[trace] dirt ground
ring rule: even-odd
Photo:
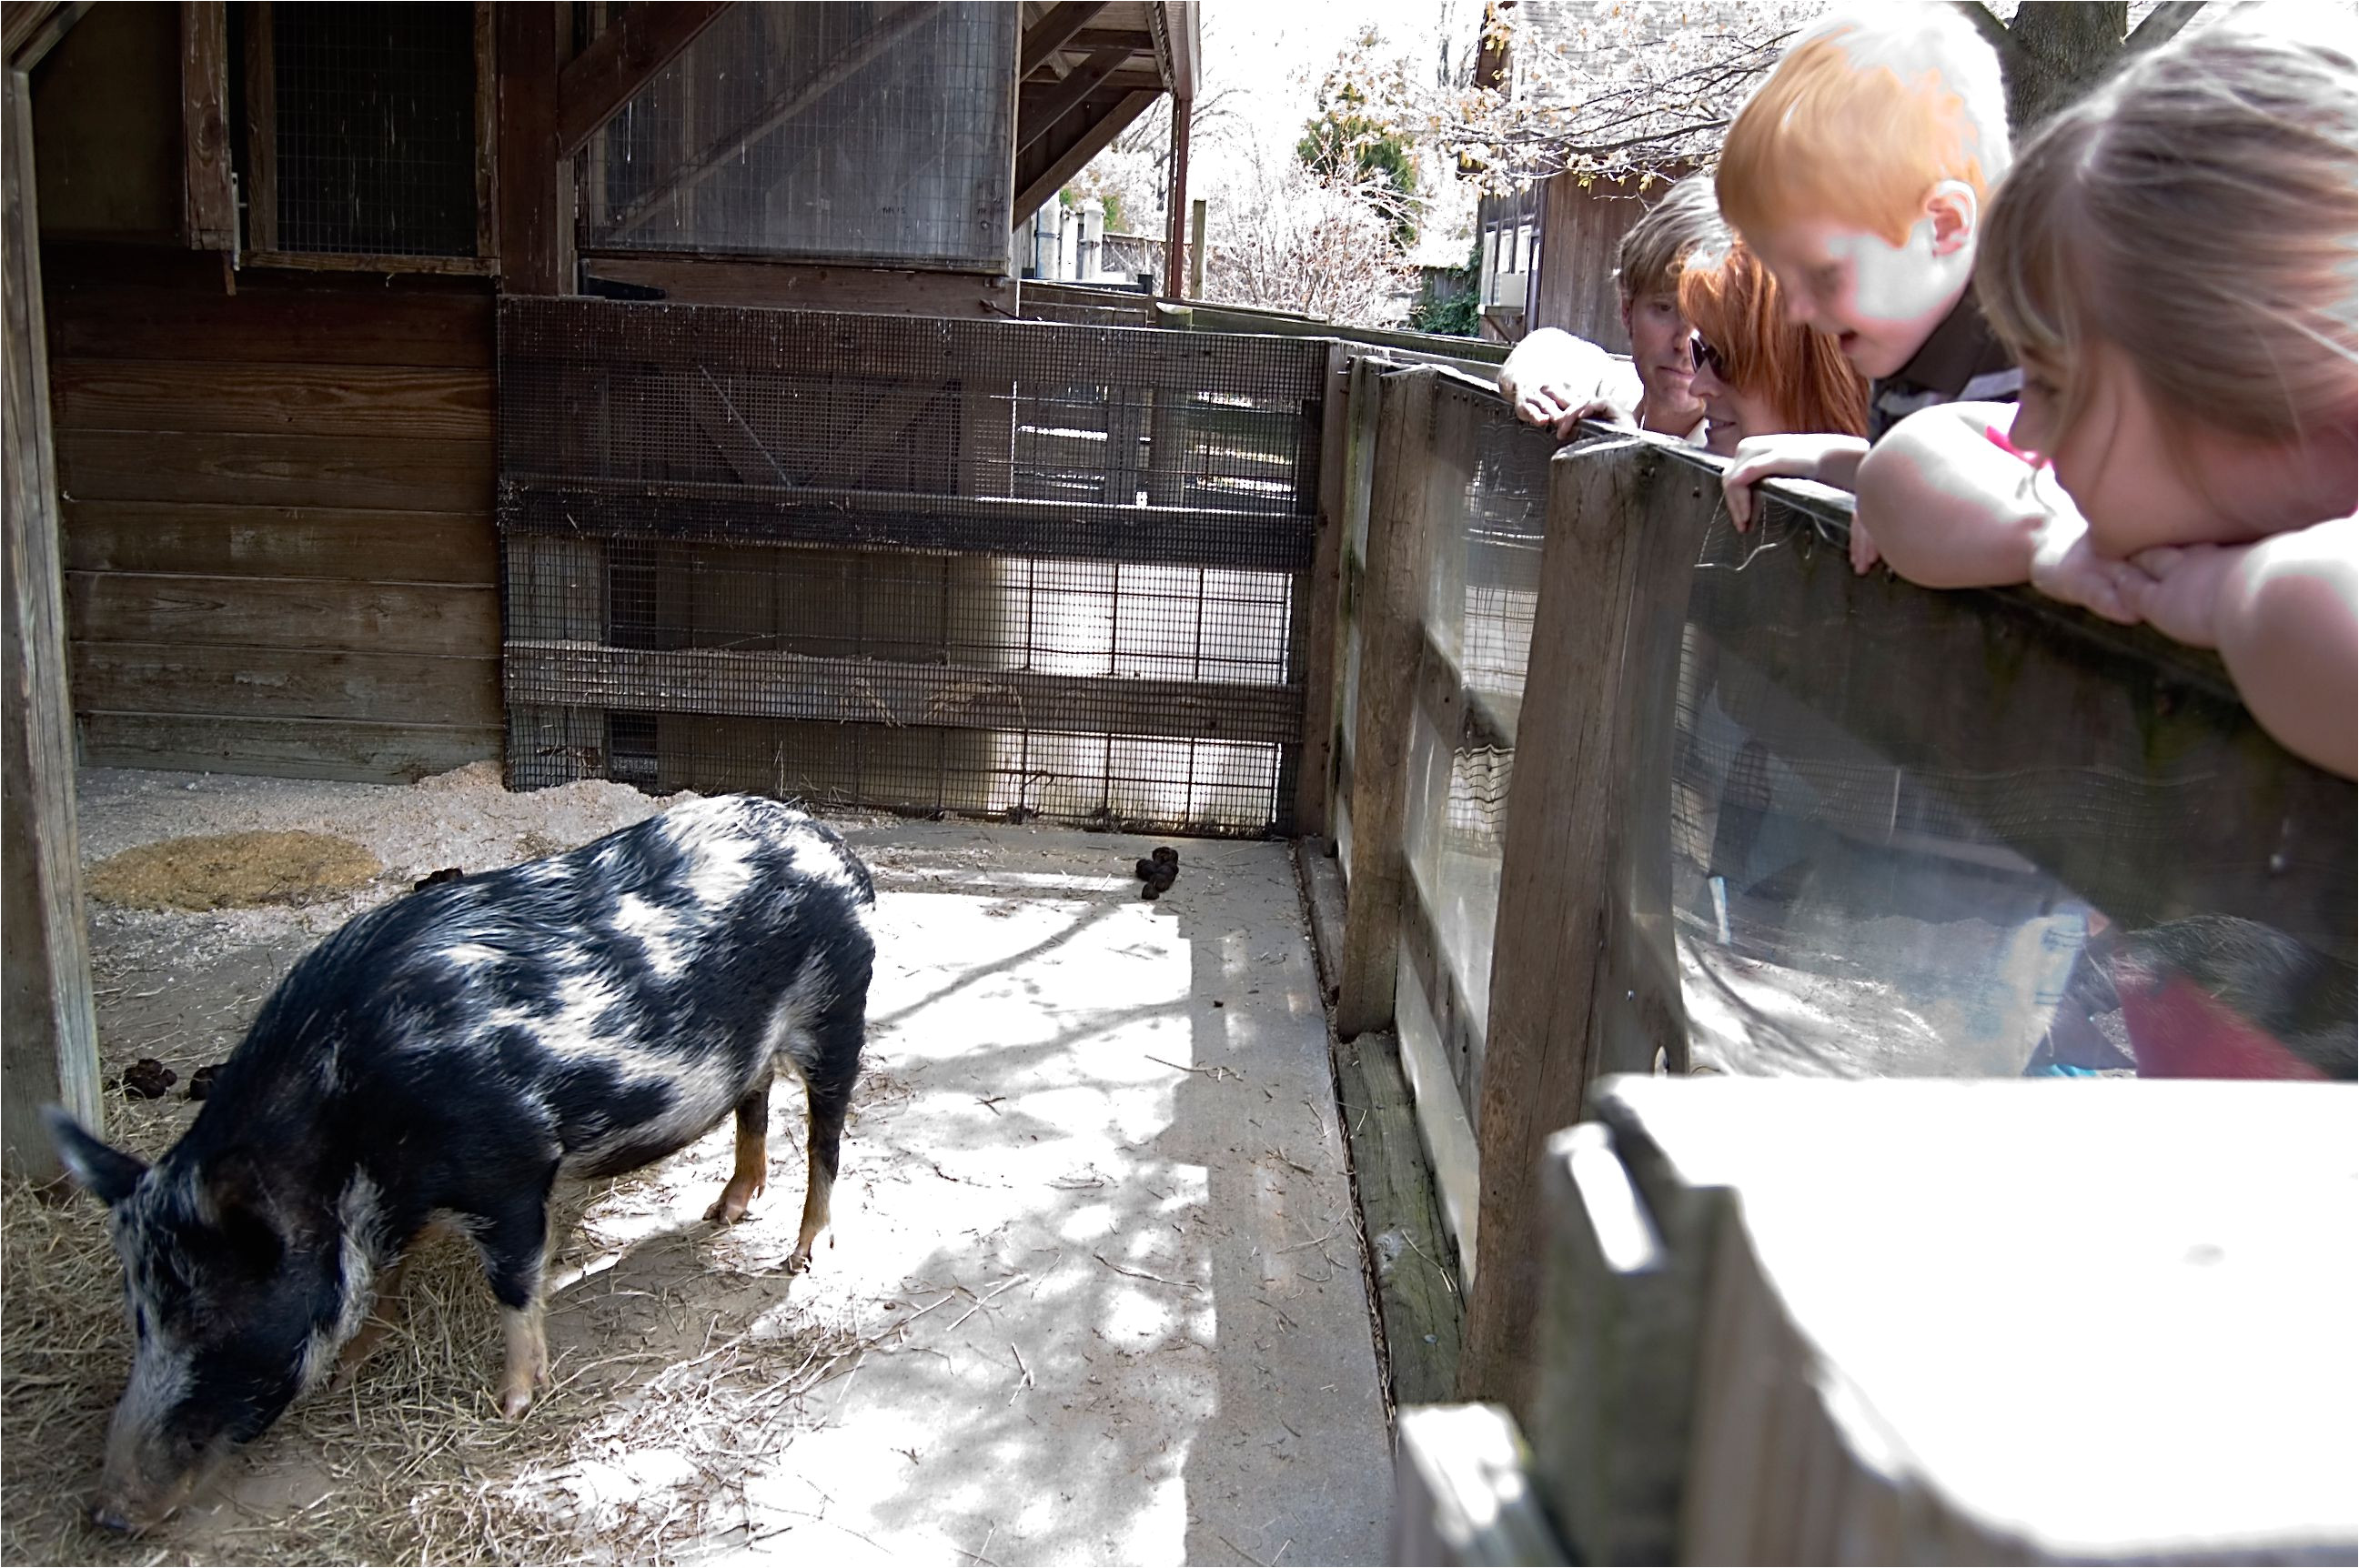
[[[516,1427],[490,1413],[498,1324],[473,1257],[454,1246],[415,1280],[410,1323],[348,1390],[314,1395],[232,1465],[182,1519],[136,1544],[96,1539],[75,1518],[128,1355],[114,1266],[95,1204],[43,1206],[10,1191],[0,1554],[16,1561],[765,1561],[779,1556],[972,1562],[1373,1562],[1382,1553],[1391,1491],[1386,1431],[1317,991],[1284,846],[1183,841],[1180,883],[1159,903],[1141,901],[1128,868],[1148,839],[835,815],[878,876],[881,958],[832,1236],[808,1276],[783,1273],[801,1189],[801,1107],[782,1090],[774,1109],[771,1188],[745,1224],[722,1231],[700,1219],[730,1169],[726,1129],[646,1173],[560,1195],[571,1226],[554,1260],[550,1327],[559,1390]],[[92,926],[105,1076],[152,1055],[180,1076],[167,1099],[107,1098],[111,1137],[157,1153],[194,1117],[181,1091],[194,1068],[226,1056],[266,991],[320,936],[444,865],[475,871],[571,847],[660,808],[661,802],[603,783],[511,796],[483,769],[407,788],[92,771],[80,795],[85,860],[174,836],[297,828],[350,837],[388,867],[375,883],[307,903],[192,914],[94,907]]]

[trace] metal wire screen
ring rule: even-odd
[[[1323,343],[1018,322],[976,322],[563,299],[504,301],[500,316],[501,482],[510,782],[521,788],[602,775],[659,790],[734,788],[900,809],[1230,834],[1286,828],[1301,710],[1298,576],[1310,565]]]
[[[583,199],[592,246],[630,250],[679,250],[1004,270],[1007,263],[1018,5],[953,0],[943,5],[773,4],[732,6],[595,137],[582,163]]]
[[[400,255],[472,256],[477,249],[476,89],[473,7],[462,5],[356,4],[273,5],[271,11],[278,247],[292,252]]]
[[[1674,658],[1631,651],[1625,667],[1660,669],[1665,687],[1650,694],[1670,715],[1668,777],[1646,781],[1648,858],[1662,857],[1691,1066],[1735,1073],[1821,1076],[2351,1076],[2354,1046],[2352,787],[2271,752],[2217,668],[2169,645],[2141,647],[2027,600],[1929,592],[1851,574],[1843,542],[1782,505],[1746,535],[1716,514],[1694,565],[1685,626],[1647,633]],[[1704,476],[1673,472],[1662,486],[1686,493]]]
[[[1520,424],[1497,395],[1445,382],[1434,391],[1429,460],[1440,476],[1432,492],[1434,555],[1423,614],[1424,669],[1410,721],[1405,838],[1415,902],[1405,929],[1397,1011],[1413,1044],[1428,1041],[1471,1119],[1479,1094],[1509,784],[1538,590],[1539,553],[1544,535],[1548,463],[1557,445],[1548,433]]]

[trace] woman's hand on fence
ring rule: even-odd
[[[1752,437],[1740,441],[1723,475],[1723,492],[1734,527],[1741,532],[1749,528],[1755,509],[1754,484],[1771,477],[1802,478],[1845,490],[1854,489],[1860,462],[1869,450],[1866,440],[1847,435],[1792,433]]]

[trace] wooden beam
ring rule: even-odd
[[[1301,667],[1305,688],[1305,711],[1295,811],[1296,832],[1305,838],[1328,835],[1335,732],[1341,697],[1338,653],[1345,514],[1344,477],[1350,376],[1346,346],[1337,342],[1330,348],[1321,420],[1317,496],[1319,520],[1313,561],[1300,601],[1307,630]]]
[[[766,136],[821,103],[875,61],[884,57],[911,31],[940,15],[931,5],[912,1],[887,14],[803,83],[788,86],[705,142],[673,174],[614,213],[607,232],[619,236],[674,198],[698,188],[750,144]]]
[[[1645,735],[1658,728],[1664,687],[1625,663],[1647,638],[1676,654],[1678,635],[1647,629],[1679,614],[1710,509],[1697,506],[1669,516],[1644,507],[1662,454],[1636,439],[1559,454],[1549,469],[1546,535],[1506,826],[1476,1137],[1481,1154],[1476,1266],[1472,1271],[1461,1397],[1496,1397],[1527,1416],[1537,1383],[1532,1360],[1545,1247],[1539,1187],[1543,1149],[1552,1132],[1579,1121],[1608,1015],[1623,1011],[1621,956],[1612,951],[1630,898],[1637,819],[1664,808],[1631,787],[1644,773]]]
[[[1127,49],[1107,49],[1093,53],[1064,79],[1043,91],[1035,102],[1019,109],[1018,158],[1027,154],[1131,58]]]
[[[495,8],[498,90],[497,199],[499,205],[499,249],[504,293],[555,296],[572,292],[572,180],[557,144],[558,90],[562,17],[557,0],[510,0]]]
[[[247,136],[245,250],[274,253],[278,247],[278,187],[277,167],[275,55],[272,5],[266,0],[254,0],[243,5],[245,73],[245,111]]]
[[[1242,683],[1050,674],[952,665],[708,648],[667,651],[617,648],[592,643],[509,640],[503,646],[504,687],[511,705],[579,705],[631,711],[699,713],[752,718],[951,728],[1205,738],[1245,743],[1286,743],[1297,738],[1299,695],[1290,688]]]
[[[1160,96],[1154,92],[1138,92],[1126,94],[1060,154],[1019,191],[1013,211],[1029,215],[1109,145]]]
[[[1058,51],[1062,49],[1105,7],[1103,0],[1062,0],[1023,34],[1019,46],[1017,80],[1021,81],[1028,79]]]
[[[1171,154],[1169,174],[1164,292],[1169,298],[1183,297],[1185,222],[1188,202],[1190,140],[1192,119],[1192,99],[1175,96],[1172,104]]]
[[[632,7],[607,27],[560,72],[558,87],[558,150],[560,157],[571,157],[728,8],[728,0],[673,0],[669,3]]]
[[[1392,1024],[1402,904],[1409,891],[1406,843],[1408,760],[1417,677],[1422,656],[1427,575],[1434,553],[1431,440],[1437,370],[1421,366],[1385,376],[1381,382],[1367,559],[1360,614],[1361,651],[1351,806],[1353,846],[1345,946],[1336,1011],[1336,1031],[1344,1040]]]
[[[0,28],[5,30],[5,63],[10,69],[30,70],[92,6],[95,0],[9,0],[0,10]]]
[[[1162,30],[1169,51],[1169,87],[1178,96],[1191,99],[1197,94],[1199,63],[1201,52],[1201,6],[1198,0],[1163,0],[1160,9],[1166,22]]]
[[[233,252],[237,244],[227,110],[227,6],[224,0],[183,0],[179,9],[184,193],[181,236],[188,248],[211,252]]]
[[[0,81],[0,343],[5,343],[5,398],[0,401],[0,535],[5,535],[5,583],[0,583],[0,923],[7,933],[0,950],[0,1162],[8,1171],[45,1182],[60,1174],[60,1164],[38,1118],[44,1103],[60,1103],[94,1130],[100,1128],[99,1066],[73,791],[75,758],[71,714],[55,473],[51,456],[29,81],[22,70],[6,69]]]
[[[476,80],[474,117],[476,209],[475,256],[488,262],[491,274],[495,276],[499,244],[497,190],[498,101],[496,25],[493,0],[474,0],[473,51]],[[267,13],[267,5],[248,6],[249,10]]]

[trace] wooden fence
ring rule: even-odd
[[[1348,890],[1332,965],[1347,1066],[1404,1082],[1448,1240],[1438,1263],[1453,1289],[1438,1296],[1380,1274],[1398,1397],[1494,1399],[1524,1414],[1539,1386],[1533,1323],[1546,1263],[1540,1180],[1546,1139],[1582,1119],[1590,1086],[1608,1073],[1888,1077],[2128,1073],[2124,1019],[2095,959],[2125,942],[2257,942],[2321,989],[2289,1000],[2345,1013],[2354,945],[2354,787],[2291,758],[2256,727],[2214,657],[2017,590],[1934,592],[1847,566],[1848,498],[1780,486],[1749,535],[1731,529],[1713,460],[1663,442],[1597,432],[1560,452],[1473,381],[1353,349],[1330,399],[1332,569],[1337,603],[1326,822]],[[1394,1183],[1358,1149],[1364,1193]],[[1455,1367],[1417,1349],[1456,1340]]]

